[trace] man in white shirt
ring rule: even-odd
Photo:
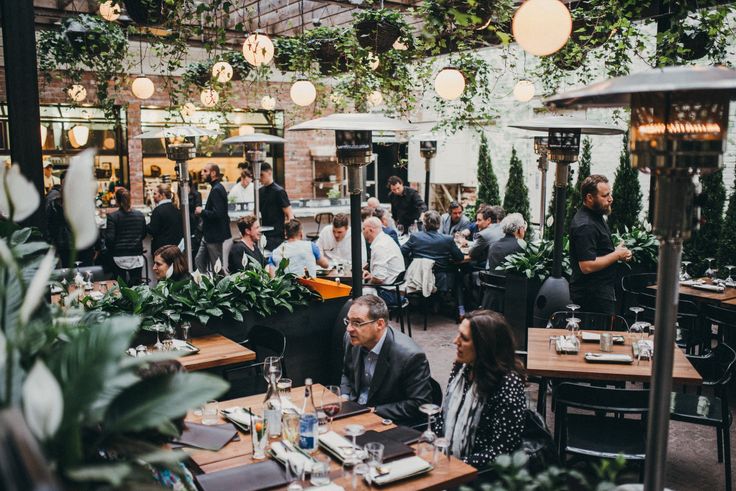
[[[253,176],[252,171],[248,168],[246,168],[241,171],[241,175],[239,181],[234,184],[228,193],[228,201],[238,203],[254,203],[254,192]]]
[[[48,160],[43,163],[44,183],[44,189],[46,194],[55,186],[60,184],[59,178],[53,175],[53,165],[51,161]]]
[[[394,240],[384,233],[381,221],[375,217],[369,217],[363,223],[363,235],[370,244],[371,254],[369,269],[363,272],[364,284],[380,285],[393,283],[401,273],[405,271],[405,265],[401,250]],[[366,287],[363,293],[377,295],[384,299],[388,305],[395,304],[399,301],[393,289],[374,288]]]
[[[317,244],[324,255],[329,259],[333,261],[346,262],[352,262],[351,243],[351,230],[349,226],[349,218],[347,214],[339,213],[334,216],[332,223],[321,230],[318,239]],[[362,257],[361,265],[367,264],[367,257],[365,241],[361,239]]]

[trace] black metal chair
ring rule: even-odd
[[[628,331],[628,322],[622,317],[615,314],[607,314],[595,312],[586,312],[576,311],[574,317],[581,319],[580,326],[581,329],[594,330]],[[552,314],[549,319],[546,328],[566,328],[567,320],[571,315],[571,311],[557,311]]]
[[[639,273],[637,274],[631,274],[621,277],[621,286],[623,295],[622,308],[622,315],[627,315],[629,307],[640,305],[639,294],[643,292],[648,292],[647,287],[656,283],[657,273]]]
[[[387,303],[390,319],[395,314],[399,320],[401,332],[405,334],[405,318],[406,320],[406,327],[409,337],[412,337],[411,321],[409,311],[410,304],[409,299],[401,294],[400,287],[405,284],[405,271],[399,274],[393,283],[387,283],[380,285],[365,285],[378,289],[376,290],[392,291],[396,297],[396,302]]]
[[[566,454],[581,458],[614,459],[621,455],[626,461],[639,464],[642,471],[645,456],[649,391],[638,389],[622,389],[590,386],[566,382],[557,386],[555,390],[555,441],[564,464]],[[640,415],[640,418],[620,417],[621,414],[632,416]]]
[[[536,411],[544,418],[546,418],[546,398],[548,383],[548,379],[543,377],[531,375],[527,375],[527,381],[530,383],[534,383],[538,385],[538,394],[537,407]],[[525,368],[527,367],[528,351],[516,350],[515,354],[522,362]]]
[[[316,233],[308,233],[307,236],[308,240],[314,241],[318,239],[321,226],[331,224],[334,218],[334,214],[330,212],[323,212],[315,215],[314,219],[317,224],[317,229]]]
[[[724,342],[730,345],[736,343],[736,310],[723,308],[717,305],[709,304],[704,304],[702,310],[702,315],[704,319],[704,334],[710,339],[712,332],[712,327],[716,327],[716,337],[719,342]]]
[[[712,351],[702,356],[685,355],[703,378],[703,386],[713,388],[713,396],[705,396],[693,393],[673,393],[673,408],[671,412],[671,420],[716,427],[718,462],[724,462],[725,472],[726,490],[730,491],[732,487],[730,436],[730,428],[733,419],[730,411],[728,399],[728,385],[732,378],[736,361],[736,352],[725,343],[721,343]]]
[[[505,306],[506,278],[505,274],[489,270],[483,270],[479,272],[481,304],[481,308],[494,310],[503,314]]]
[[[224,371],[224,378],[229,381],[234,388],[238,387],[238,394],[249,395],[266,392],[266,385],[263,372],[265,358],[269,356],[276,356],[281,359],[282,371],[282,377],[288,377],[285,356],[287,343],[285,335],[276,329],[266,326],[254,326],[249,334],[249,338],[242,343],[256,353],[256,360],[252,362]]]
[[[680,297],[678,301],[677,324],[677,335],[676,342],[678,346],[689,354],[702,353],[708,344],[708,334],[705,329],[698,305],[691,301]],[[638,296],[639,306],[644,309],[638,316],[639,320],[648,322],[654,324],[655,320],[656,306],[656,294],[647,292],[641,292]],[[631,319],[633,322],[633,315]]]

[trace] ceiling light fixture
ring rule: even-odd
[[[565,45],[572,32],[572,18],[570,12],[566,6],[558,0],[528,0],[519,7],[514,15],[512,23],[512,30],[515,41],[527,52],[537,56],[545,56],[555,53]]]

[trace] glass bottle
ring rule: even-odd
[[[281,437],[281,423],[282,405],[281,400],[277,386],[277,382],[275,373],[269,373],[268,381],[268,388],[264,402],[264,418],[267,421],[268,435],[270,439],[276,439]]]
[[[312,379],[308,377],[305,381],[305,398],[299,425],[299,444],[300,448],[309,453],[314,453],[318,447],[318,433],[319,435],[317,409],[314,403],[313,394]]]

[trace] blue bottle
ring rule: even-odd
[[[319,433],[318,424],[319,424],[316,407],[313,400],[312,379],[308,377],[305,381],[305,398],[299,425],[299,445],[301,449],[309,453],[314,453],[318,448],[318,437]]]

